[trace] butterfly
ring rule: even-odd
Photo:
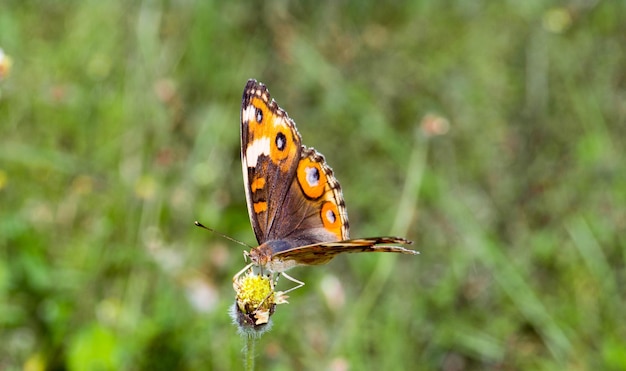
[[[241,112],[241,157],[245,192],[250,221],[259,245],[246,252],[251,261],[236,277],[253,265],[274,273],[282,274],[300,286],[305,284],[283,273],[288,269],[301,265],[316,265],[325,264],[339,254],[366,252],[389,252],[416,255],[417,251],[398,246],[391,246],[383,244],[412,244],[409,240],[397,237],[381,237],[350,239],[348,217],[340,185],[322,154],[301,144],[302,140],[294,122],[288,115],[272,98],[266,86],[251,78],[247,83],[243,92]]]

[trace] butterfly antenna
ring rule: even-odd
[[[224,238],[248,248],[252,248],[253,247],[241,241],[235,239],[227,235],[205,226],[199,222],[195,220],[194,224],[199,227],[205,229],[218,235]]]

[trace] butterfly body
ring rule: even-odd
[[[253,263],[272,272],[282,272],[299,265],[317,265],[326,263],[339,254],[361,252],[391,252],[417,255],[416,251],[397,246],[383,246],[379,244],[411,244],[410,240],[394,237],[382,237],[355,239],[349,239],[349,224],[345,204],[339,183],[322,155],[314,149],[303,146],[295,124],[271,97],[265,85],[251,79],[245,87],[242,99],[241,120],[241,153],[245,192],[250,220],[259,244],[247,254]]]

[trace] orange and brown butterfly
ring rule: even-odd
[[[348,217],[340,185],[323,156],[314,149],[303,146],[294,122],[282,108],[272,99],[266,85],[251,79],[247,83],[243,93],[241,113],[241,155],[245,192],[250,220],[259,245],[247,253],[252,263],[271,272],[280,273],[299,265],[317,265],[326,263],[339,254],[363,252],[389,252],[416,255],[417,251],[398,246],[390,246],[384,244],[412,244],[409,240],[398,237],[381,237],[350,239]]]

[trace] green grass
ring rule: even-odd
[[[242,369],[244,343],[226,313],[234,300],[231,278],[244,264],[239,246],[193,226],[194,219],[252,245],[256,244],[246,211],[239,157],[239,106],[246,79],[259,78],[296,122],[306,144],[323,152],[343,187],[354,237],[395,234],[413,239],[422,254],[416,257],[371,255],[339,257],[326,266],[294,269],[290,274],[306,283],[273,315],[273,329],[256,343],[257,369],[494,369],[626,369],[625,277],[626,249],[626,51],[624,44],[626,6],[619,1],[577,2],[439,2],[422,0],[412,2],[284,3],[69,1],[6,1],[0,13],[0,47],[14,60],[10,74],[0,81],[0,368],[37,370]],[[434,114],[450,122],[446,135],[425,137],[419,126],[425,114]]]

